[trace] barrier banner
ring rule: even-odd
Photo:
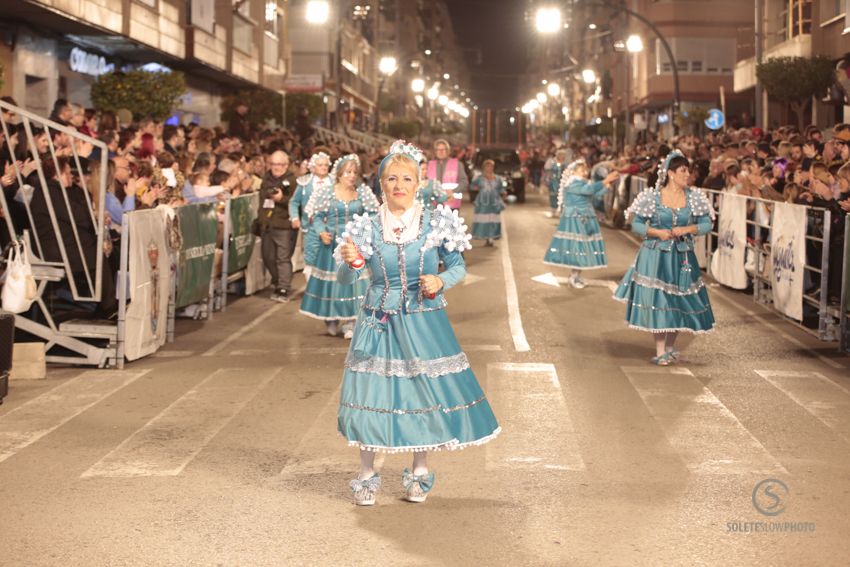
[[[176,208],[183,244],[178,254],[177,273],[176,307],[179,308],[202,301],[210,295],[210,285],[213,275],[218,223],[215,203],[197,203]]]
[[[257,237],[254,247],[254,252],[250,259],[249,263],[245,270],[245,291],[246,295],[252,295],[257,292],[266,289],[271,283],[271,275],[265,267],[262,259],[261,246],[261,239]]]
[[[254,249],[255,236],[252,232],[252,224],[257,215],[259,199],[259,193],[242,196],[230,200],[230,227],[231,233],[228,254],[228,260],[227,273],[232,274],[247,267]]]
[[[724,193],[721,198],[718,220],[718,245],[711,259],[711,274],[720,283],[728,287],[736,289],[746,289],[748,279],[745,266],[747,199],[743,196],[736,195],[731,193]]]
[[[776,203],[774,207],[771,237],[771,278],[774,306],[789,317],[801,321],[803,317],[803,283],[806,260],[805,241],[807,217],[805,207],[786,203]]]
[[[166,212],[161,209],[135,211],[127,215],[129,244],[128,255],[129,285],[129,296],[133,300],[128,304],[125,316],[125,355],[128,360],[132,361],[156,352],[166,341],[166,335],[171,269],[170,252],[168,248]]]

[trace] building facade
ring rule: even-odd
[[[129,69],[149,65],[158,70],[180,70],[186,73],[188,89],[177,110],[177,119],[213,126],[219,124],[221,97],[237,89],[262,87],[281,92],[289,65],[289,48],[285,34],[289,3],[284,0],[6,0],[0,27],[0,62],[4,63],[6,80],[2,93],[13,96],[21,106],[43,115],[49,114],[55,100],[60,97],[85,106],[90,106],[89,90],[98,75],[111,70]]]

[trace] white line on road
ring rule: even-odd
[[[502,224],[502,244],[500,248],[505,281],[507,306],[509,317],[509,323],[516,351],[521,352],[529,352],[530,348],[523,328],[519,306],[517,288],[510,255],[507,225],[507,219],[503,217]]]
[[[757,374],[766,380],[826,426],[834,431],[846,440],[850,440],[850,393],[842,386],[836,383],[820,373],[808,371],[794,371],[754,370]]]
[[[45,393],[31,400],[0,417],[0,463],[58,428],[112,394],[151,371],[149,370],[138,371],[91,370],[65,382]]]
[[[217,354],[228,345],[256,327],[283,308],[284,304],[279,303],[259,316],[252,322],[236,331],[202,354],[201,356],[213,356]]]
[[[642,399],[650,414],[658,424],[672,447],[691,472],[709,474],[788,473],[785,469],[743,425],[727,407],[685,367],[634,367],[624,366],[620,368]]]
[[[500,438],[486,445],[486,469],[510,469],[585,470],[585,465],[579,450],[577,436],[568,412],[555,367],[551,364],[492,363],[487,366],[488,378],[488,397],[501,423],[503,432]]]
[[[185,467],[265,386],[281,368],[264,368],[260,369],[219,369],[174,402],[81,475],[81,478],[95,477],[174,476],[180,474]]]

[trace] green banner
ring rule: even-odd
[[[199,203],[176,208],[183,240],[183,246],[179,253],[177,271],[176,307],[180,308],[203,300],[209,297],[215,254],[218,224],[215,203]]]
[[[230,200],[230,217],[231,233],[229,245],[229,254],[227,272],[231,274],[246,268],[253,252],[255,237],[251,230],[253,222],[257,215],[257,208],[255,195],[246,195]]]

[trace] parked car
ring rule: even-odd
[[[489,158],[495,162],[495,173],[503,178],[509,195],[513,195],[519,203],[525,202],[525,192],[526,176],[521,163],[518,152],[512,148],[498,147],[482,148],[477,151],[473,158],[472,173],[470,181],[482,172],[482,163]],[[474,187],[470,185],[470,198],[473,202],[477,194]]]

